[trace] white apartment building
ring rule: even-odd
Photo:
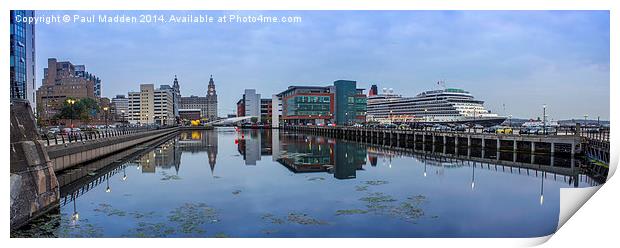
[[[171,125],[175,123],[173,100],[173,92],[170,90],[161,88],[156,90],[153,84],[140,84],[140,92],[128,92],[129,104],[128,105],[129,112],[128,117],[128,121],[133,124],[146,124]]]

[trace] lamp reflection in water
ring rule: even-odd
[[[71,216],[71,222],[74,226],[76,224],[79,219],[79,215],[76,208],[76,202],[77,198],[76,194],[78,193],[74,192],[72,195],[73,199],[73,210],[74,210],[72,215]]]
[[[472,166],[472,175],[471,186],[472,190],[474,189],[475,185],[475,169],[476,163],[474,162]]]
[[[109,178],[110,177],[106,178],[106,182],[107,186],[105,192],[107,193],[111,192],[111,189],[109,185]]]
[[[122,179],[124,182],[127,178],[126,171],[125,170],[126,166],[123,166],[123,175]]]
[[[426,177],[427,175],[427,166],[426,159],[424,159],[424,171],[423,176]]]
[[[544,199],[544,183],[545,173],[544,171],[542,172],[541,183],[540,200],[540,205],[543,205]]]

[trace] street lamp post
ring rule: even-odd
[[[424,109],[425,114],[424,117],[424,118],[428,118],[428,114],[426,113],[428,113],[428,109]],[[426,131],[427,127],[427,125],[424,125],[424,131]]]
[[[107,106],[103,108],[104,112],[104,117],[106,130],[108,128],[107,115],[107,113],[109,109]]]
[[[73,126],[72,121],[74,114],[74,105],[76,102],[76,100],[72,99],[68,99],[67,102],[71,107],[70,125],[71,134],[73,131]]]
[[[509,126],[512,127],[512,115],[509,115]]]
[[[546,127],[546,104],[544,104],[543,107],[543,133],[544,135],[548,134],[545,132],[547,132]]]

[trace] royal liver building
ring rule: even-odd
[[[212,75],[211,76],[208,85],[207,93],[205,97],[197,96],[192,95],[188,97],[181,97],[180,105],[180,109],[188,110],[189,109],[196,109],[200,110],[201,115],[201,119],[207,119],[207,121],[212,121],[217,120],[217,96],[214,81]]]
[[[212,75],[211,74],[210,79],[208,85],[208,89],[206,99],[207,97],[207,117],[210,121],[215,120],[216,120],[218,115],[217,110],[217,95],[214,82]]]

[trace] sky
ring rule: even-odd
[[[99,14],[137,16],[141,14],[162,15],[167,22],[170,16],[207,15],[216,18],[233,14],[243,16],[300,16],[300,23],[84,23],[70,21],[66,23],[36,24],[37,81],[39,86],[49,57],[86,65],[87,70],[102,79],[102,95],[108,97],[139,90],[140,83],[171,84],[175,74],[179,79],[182,96],[206,95],[209,76],[213,75],[218,95],[218,115],[223,116],[236,111],[236,103],[245,88],[254,88],[266,99],[292,85],[313,85],[326,86],[339,79],[355,80],[366,93],[373,83],[380,88],[393,88],[395,92],[404,96],[413,96],[423,91],[438,89],[437,81],[444,80],[447,87],[463,88],[484,102],[487,108],[499,114],[516,118],[535,118],[542,115],[543,105],[547,105],[547,114],[552,120],[582,118],[586,114],[592,119],[608,120],[610,113],[610,23],[608,11],[147,11],[38,11],[37,16],[62,15],[98,16]]]

